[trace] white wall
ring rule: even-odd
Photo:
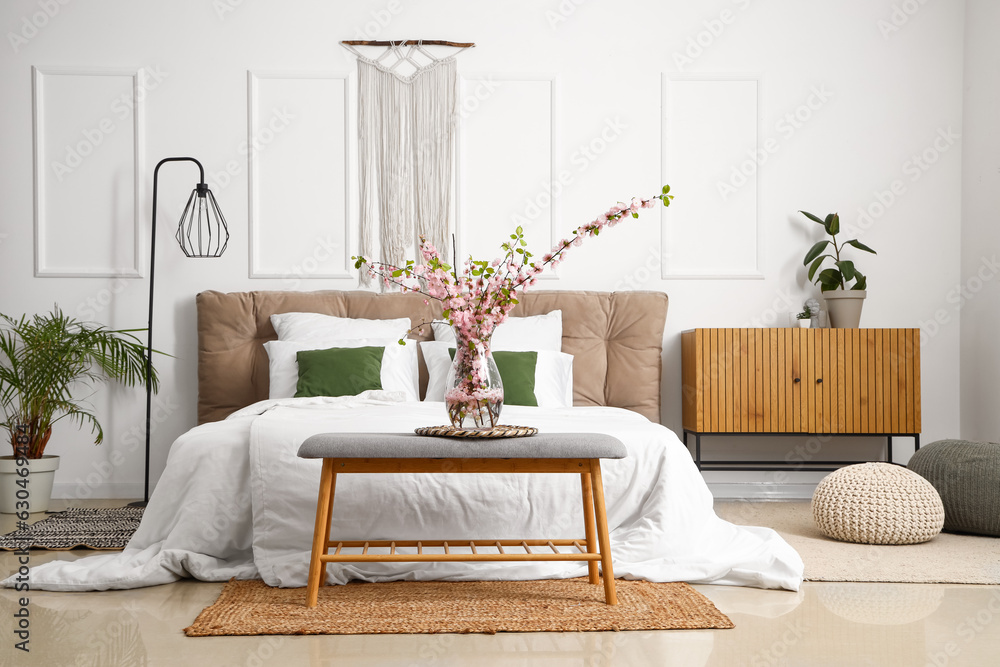
[[[962,218],[962,272],[960,284],[950,290],[942,307],[952,312],[961,305],[961,393],[962,397],[961,434],[964,438],[997,441],[1000,437],[1000,416],[997,380],[1000,375],[1000,347],[996,342],[996,333],[1000,324],[1000,286],[995,278],[1000,270],[997,257],[1000,243],[1000,129],[997,122],[1000,117],[1000,43],[996,41],[995,27],[1000,25],[1000,5],[986,0],[968,1],[966,18]]]
[[[237,0],[108,0],[100,3],[11,0],[0,7],[0,22],[9,43],[0,47],[0,154],[6,159],[0,184],[0,312],[36,312],[58,302],[68,313],[122,327],[144,326],[148,283],[145,279],[34,277],[31,66],[135,70],[142,67],[159,74],[144,100],[139,133],[139,237],[147,245],[152,167],[162,156],[196,155],[207,169],[234,236],[223,259],[187,260],[173,246],[171,224],[194,182],[195,168],[176,164],[161,171],[154,346],[175,356],[158,362],[164,378],[154,439],[153,479],[162,471],[170,442],[195,422],[196,367],[195,294],[202,290],[355,288],[354,278],[248,278],[248,70],[260,74],[353,75],[354,58],[336,42],[367,32],[374,37],[474,40],[478,46],[457,56],[465,87],[459,235],[465,248],[498,233],[544,193],[518,166],[473,150],[492,132],[527,143],[531,169],[562,177],[561,193],[527,227],[534,250],[625,197],[657,192],[662,181],[675,184],[676,204],[662,219],[657,211],[573,250],[556,279],[543,288],[597,290],[640,288],[667,291],[671,304],[665,336],[664,423],[679,430],[680,330],[699,327],[771,324],[816,291],[805,280],[801,258],[819,229],[795,212],[839,212],[879,257],[858,257],[870,277],[864,324],[908,328],[926,323],[940,300],[960,279],[962,142],[937,138],[962,131],[964,3],[918,0],[794,0],[469,2],[469,1],[239,2]],[[134,496],[141,493],[141,392],[104,391],[95,398],[108,439],[100,448],[88,445],[86,435],[61,426],[49,448],[64,458],[56,495]],[[95,153],[66,180],[104,170],[126,186],[77,190],[56,187],[44,194],[74,213],[50,223],[66,237],[48,237],[64,265],[79,246],[106,263],[129,261],[129,142]],[[748,184],[733,197],[742,203],[730,216],[717,192],[753,146],[732,146],[731,161],[714,165],[714,182],[704,177],[681,188],[690,174],[711,174],[684,136],[703,136],[707,152],[727,148],[712,139],[719,104],[677,127],[678,98],[672,83],[686,78],[757,80],[757,118],[752,98],[742,99],[734,113],[741,123],[757,124],[758,145],[771,150],[756,170],[757,189]],[[925,441],[951,436],[959,431],[959,327],[956,321],[927,337],[921,358]],[[81,93],[81,104],[45,108],[49,125],[72,137],[100,121],[108,92]],[[776,480],[809,484],[820,475],[709,474],[712,483],[752,482],[736,493],[787,494]],[[719,452],[745,451],[781,459],[805,440],[715,440]],[[758,279],[664,279],[677,264],[705,267],[706,274],[755,265]],[[306,170],[338,173],[330,159],[342,159],[336,130],[322,135],[326,149],[297,158]],[[836,440],[823,446],[823,456],[879,457],[881,442]],[[303,145],[293,118],[263,148],[283,164],[282,146]],[[334,233],[344,230],[344,203],[333,186],[318,215],[329,216]],[[292,101],[324,100],[335,120],[337,89],[301,88]],[[296,250],[302,260],[287,269],[313,267],[322,238]],[[524,96],[523,114],[506,123],[496,106]],[[760,240],[721,248],[724,230]],[[351,181],[356,181],[356,146],[348,141]],[[498,81],[495,97],[475,82]],[[927,170],[914,169],[914,157],[926,153]],[[348,226],[348,248],[355,251],[356,228]],[[141,275],[148,276],[146,250],[140,250]],[[81,240],[71,235],[76,227],[94,232]],[[263,102],[257,125],[271,119]],[[131,133],[131,117],[114,132]],[[661,238],[679,239],[683,247],[661,244]],[[356,212],[356,185],[346,189]],[[686,225],[675,233],[671,213]],[[353,114],[354,78],[347,84]]]

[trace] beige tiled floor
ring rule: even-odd
[[[696,586],[737,624],[734,630],[600,633],[465,635],[301,636],[186,638],[181,631],[219,594],[222,584],[187,581],[145,589],[91,593],[30,592],[30,654],[15,652],[12,621],[18,594],[6,588],[0,594],[0,664],[55,667],[63,665],[248,665],[545,665],[710,666],[821,665],[851,667],[863,665],[958,666],[982,667],[1000,664],[1000,587],[951,585],[808,583],[797,593],[717,586]],[[69,552],[31,552],[32,565],[56,558],[80,558],[93,552],[78,550]],[[13,554],[0,551],[0,573],[7,575],[17,567]],[[13,529],[13,517],[0,516],[0,532]],[[86,504],[120,506],[124,501],[96,501]]]

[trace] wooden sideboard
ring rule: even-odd
[[[684,441],[692,433],[696,439],[695,459],[700,469],[779,470],[802,461],[702,461],[701,454],[701,435],[769,434],[876,435],[887,437],[886,460],[892,461],[892,436],[912,436],[918,449],[921,426],[919,329],[857,329],[729,328],[688,330],[682,333],[682,389]],[[817,466],[842,466],[852,461],[810,461],[810,469],[835,469]]]

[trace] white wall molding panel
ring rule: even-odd
[[[140,277],[140,189],[143,182],[143,144],[141,104],[145,93],[156,83],[139,70],[33,67],[34,231],[35,277]]]
[[[547,248],[557,241],[558,197],[552,195],[557,169],[557,79],[555,75],[483,75],[460,75],[459,107],[460,125],[459,134],[457,232],[459,255],[463,257],[492,258],[499,255],[501,245],[518,225],[523,227],[531,248]],[[555,278],[555,272],[546,272],[538,278]]]
[[[321,279],[353,277],[349,261],[350,153],[350,78],[346,73],[324,72],[274,72],[248,71],[248,129],[250,278]]]

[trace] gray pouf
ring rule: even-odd
[[[928,480],[940,494],[945,510],[944,530],[948,531],[1000,537],[1000,444],[959,440],[941,440],[923,447],[914,454],[908,464],[908,468]]]

